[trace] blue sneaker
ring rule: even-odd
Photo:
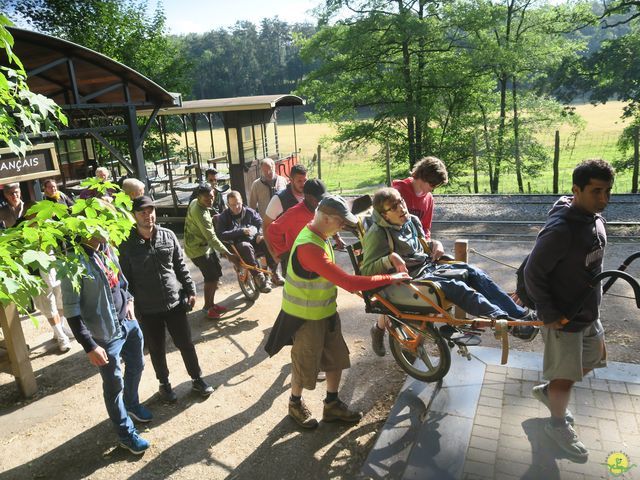
[[[136,455],[141,455],[149,448],[150,444],[148,441],[139,436],[139,435],[135,430],[130,436],[124,439],[120,438],[119,445],[123,448],[127,449],[132,453]]]
[[[130,417],[134,420],[143,423],[147,423],[151,421],[153,417],[152,413],[145,407],[141,403],[136,406],[127,408],[127,411]]]

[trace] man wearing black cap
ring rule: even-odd
[[[319,370],[326,372],[327,390],[322,419],[326,422],[338,421],[351,423],[358,422],[363,414],[349,409],[337,396],[342,370],[350,367],[349,352],[343,337],[336,303],[337,285],[351,292],[373,289],[410,279],[406,273],[385,274],[365,277],[348,274],[335,264],[335,257],[329,238],[346,225],[354,227],[358,219],[350,212],[343,198],[336,196],[325,196],[319,203],[312,222],[301,230],[294,243],[288,264],[281,311],[264,348],[272,356],[293,339],[291,354],[292,364],[291,396],[289,403],[289,416],[301,427],[310,429],[317,427],[318,423],[302,400],[302,389],[315,390]]]
[[[303,188],[304,196],[304,200],[286,211],[272,223],[268,227],[265,233],[265,238],[270,251],[276,262],[282,262],[284,271],[286,272],[288,258],[288,253],[291,249],[296,238],[302,229],[313,220],[314,214],[319,202],[323,199],[326,194],[326,187],[322,181],[318,179],[311,179],[306,182]],[[338,249],[344,248],[344,243],[339,234],[337,232],[334,236],[334,240]]]
[[[121,255],[120,260],[123,272],[130,283],[130,291],[134,294],[135,304],[156,375],[160,383],[159,392],[164,401],[174,402],[178,399],[170,384],[165,347],[165,326],[181,354],[187,370],[192,379],[192,389],[203,396],[209,396],[214,390],[203,379],[186,314],[195,304],[195,287],[184,261],[183,252],[174,233],[170,230],[157,226],[155,207],[151,198],[144,196],[133,200],[133,212],[136,222],[136,227],[120,249]]]

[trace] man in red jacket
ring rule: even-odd
[[[406,204],[409,213],[419,218],[427,239],[431,237],[431,227],[434,203],[432,192],[438,187],[448,183],[448,175],[446,167],[442,161],[435,157],[430,156],[422,159],[415,164],[410,177],[402,180],[393,180],[392,187],[399,191]]]
[[[288,254],[297,236],[304,227],[313,220],[314,213],[319,203],[326,194],[326,188],[323,182],[318,179],[307,180],[303,188],[304,196],[304,200],[288,210],[267,227],[265,237],[270,251],[276,262],[282,261],[285,271],[286,267]],[[334,237],[338,249],[344,248],[344,243],[338,233]]]

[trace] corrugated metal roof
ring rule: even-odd
[[[267,95],[212,99],[207,99],[184,101],[181,107],[176,107],[164,108],[160,110],[159,115],[174,115],[196,113],[207,113],[250,110],[267,110],[275,107],[305,105],[305,100],[298,96],[289,94],[273,94]],[[138,115],[145,115],[151,112],[139,111]]]

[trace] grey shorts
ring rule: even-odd
[[[578,382],[583,378],[583,369],[592,369],[606,367],[606,355],[604,331],[601,322],[597,320],[584,330],[580,332],[565,332],[543,327],[542,334],[545,345],[543,363],[543,377],[547,380],[563,379]]]
[[[318,373],[324,371],[342,370],[350,367],[349,351],[341,332],[340,316],[336,315],[335,326],[331,329],[332,321],[328,320],[306,321],[295,333],[291,352],[293,377],[299,382],[304,389],[314,390],[316,385]]]

